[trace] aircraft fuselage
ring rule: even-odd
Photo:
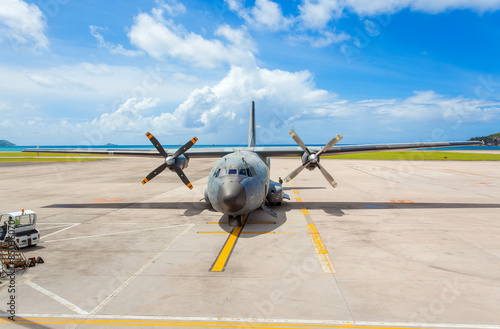
[[[270,173],[268,165],[262,157],[255,153],[250,151],[238,151],[224,156],[214,165],[209,175],[207,187],[205,191],[205,200],[209,202],[214,209],[230,216],[234,217],[246,214],[260,207],[266,200],[270,185]]]

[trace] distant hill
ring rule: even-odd
[[[498,133],[492,134],[487,136],[479,137],[474,137],[469,140],[471,141],[484,141],[486,145],[493,145],[497,146],[500,145],[500,132]]]
[[[0,146],[14,146],[16,145],[6,140],[0,140]]]

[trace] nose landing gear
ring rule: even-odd
[[[231,227],[237,227],[242,226],[242,215],[232,216],[233,215],[228,215],[228,225]]]

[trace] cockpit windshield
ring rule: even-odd
[[[213,176],[216,177],[221,177],[227,175],[236,175],[248,177],[252,177],[256,174],[255,173],[252,168],[251,168],[247,166],[238,169],[234,168],[228,169],[224,168],[220,168],[215,171]]]

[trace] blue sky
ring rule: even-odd
[[[38,1],[2,0],[0,6],[0,137],[20,145],[115,144],[148,144],[144,132],[151,131],[164,144],[180,144],[197,135],[200,144],[245,144],[247,139],[250,100],[256,101],[259,144],[293,144],[287,130],[294,128],[307,144],[325,143],[340,132],[344,135],[343,144],[462,140],[500,131],[500,64],[500,0],[443,0],[339,0],[253,1],[231,0],[197,1],[159,0],[154,1],[42,0]]]

